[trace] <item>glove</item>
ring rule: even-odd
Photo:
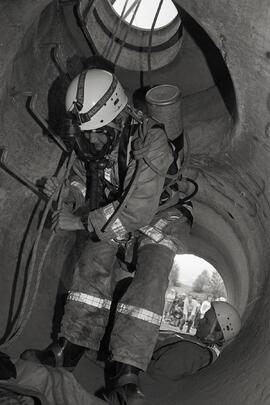
[[[49,197],[51,197],[54,192],[60,187],[60,183],[57,177],[54,176],[48,179],[47,179],[43,187],[43,192]],[[68,197],[69,191],[69,183],[70,182],[66,181],[62,193],[62,199],[64,200]],[[54,199],[56,200],[58,196],[58,194],[57,192]]]

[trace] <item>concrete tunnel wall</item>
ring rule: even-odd
[[[270,395],[269,380],[268,320],[269,296],[268,270],[269,266],[268,244],[269,240],[269,166],[268,161],[269,145],[270,112],[268,84],[270,72],[269,54],[269,11],[267,1],[261,1],[259,6],[243,0],[229,4],[225,1],[177,0],[178,4],[202,27],[219,49],[229,70],[235,91],[237,108],[237,120],[219,109],[215,102],[218,96],[205,61],[201,58],[194,76],[186,74],[189,80],[185,80],[185,67],[178,58],[167,67],[155,72],[157,81],[175,77],[181,68],[181,84],[185,84],[184,125],[191,138],[192,152],[188,174],[198,181],[200,189],[195,201],[195,224],[189,250],[210,261],[220,270],[229,291],[229,297],[243,315],[244,328],[234,343],[227,347],[219,361],[212,367],[176,386],[160,387],[153,396],[154,403],[179,404],[268,404]],[[62,16],[54,4],[47,8],[48,1],[25,0],[21,1],[2,1],[0,8],[1,53],[0,62],[1,143],[9,148],[9,161],[34,181],[52,174],[60,157],[60,152],[32,118],[26,106],[26,97],[29,91],[38,92],[38,109],[45,116],[52,114],[54,128],[58,129],[57,112],[61,113],[64,90],[63,80],[59,80],[59,73],[50,56],[51,45],[62,39],[61,58],[75,70],[81,69],[81,60],[90,56],[87,44],[75,23],[72,27],[61,24]],[[1,170],[0,176],[1,226],[1,326],[3,335],[12,310],[18,307],[25,277],[22,271],[28,258],[42,204],[37,205],[37,198],[28,190]],[[62,234],[57,239],[51,253],[47,258],[36,305],[26,328],[18,340],[6,350],[13,355],[34,344],[39,347],[45,346],[50,340],[57,290],[63,291],[67,288],[70,276],[65,265],[64,253],[72,247],[73,239]],[[131,95],[139,83],[138,73],[117,69]],[[46,230],[42,242],[44,246],[50,232]],[[203,73],[199,82],[197,74],[201,66]],[[142,382],[147,392],[147,380]],[[15,303],[10,299],[15,296]]]

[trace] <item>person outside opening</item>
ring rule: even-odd
[[[21,358],[52,366],[62,366],[73,370],[86,348],[98,351],[108,321],[114,288],[112,275],[117,253],[121,253],[124,262],[136,270],[132,282],[117,306],[115,320],[110,339],[110,354],[108,372],[108,403],[146,404],[145,399],[138,387],[138,375],[141,370],[147,370],[159,333],[169,275],[176,252],[185,253],[187,240],[192,222],[192,204],[179,189],[177,180],[179,171],[177,153],[167,137],[163,125],[131,107],[125,92],[115,75],[102,69],[90,69],[81,73],[71,83],[66,94],[66,108],[71,125],[70,137],[77,155],[70,178],[70,184],[66,194],[65,207],[53,214],[53,228],[68,231],[85,231],[85,237],[81,244],[81,250],[66,303],[59,338],[44,350],[26,350]],[[49,197],[58,189],[59,183],[58,178],[50,178],[45,184],[44,190]]]
[[[176,293],[174,289],[172,288],[166,293],[165,297],[165,301],[164,314],[163,316],[165,319],[169,317],[172,306],[174,301],[176,297]]]
[[[192,328],[197,329],[198,324],[200,317],[201,319],[201,314],[200,310],[201,308],[202,302],[200,298],[196,298],[197,303],[196,312],[195,310],[195,315],[193,323]]]
[[[183,313],[183,317],[180,322],[180,323],[179,327],[181,331],[186,323],[187,324],[187,328],[186,332],[189,333],[195,318],[196,310],[198,306],[198,302],[194,299],[192,294],[188,294],[184,301]]]
[[[207,299],[204,300],[201,305],[200,312],[201,318],[203,318],[206,312],[210,309],[212,300],[213,300],[213,298],[210,294],[209,296],[208,294]]]

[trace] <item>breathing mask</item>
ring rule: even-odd
[[[101,135],[107,137],[107,141],[103,146],[101,150],[97,150],[93,142],[91,142],[91,131],[81,131],[80,127],[76,118],[73,114],[68,114],[65,120],[64,127],[63,139],[69,150],[75,149],[77,155],[81,160],[85,162],[102,161],[106,160],[106,158],[111,152],[117,144],[119,131],[115,128],[111,126],[107,125],[100,128],[94,130],[96,136]]]

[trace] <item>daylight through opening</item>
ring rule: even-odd
[[[187,333],[195,335],[199,319],[203,318],[204,314],[210,307],[212,301],[227,301],[227,292],[222,278],[216,268],[205,260],[197,256],[190,254],[184,254],[180,255],[176,255],[172,269],[170,274],[169,283],[165,298],[165,303],[162,322],[161,329]]]
[[[120,16],[123,14],[123,19],[128,23],[132,22],[132,25],[138,28],[143,29],[151,29],[154,20],[160,4],[160,0],[117,0],[115,1],[111,0],[112,6],[117,14]],[[155,24],[155,29],[162,28],[171,23],[178,14],[177,10],[175,6],[171,0],[164,0],[161,6],[156,23]]]

